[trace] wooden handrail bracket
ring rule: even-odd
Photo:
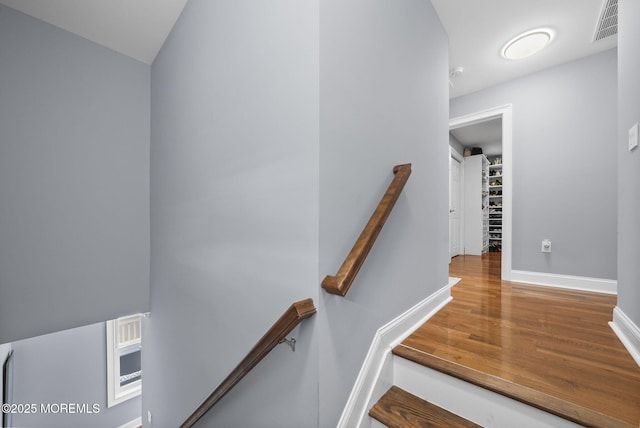
[[[253,368],[283,339],[304,319],[308,318],[316,313],[316,309],[313,303],[312,299],[305,299],[292,304],[263,336],[245,357],[208,397],[180,426],[180,428],[189,428],[194,424],[205,414]]]
[[[322,286],[328,293],[345,296],[367,256],[374,244],[378,235],[391,212],[411,173],[411,164],[405,164],[401,165],[396,165],[393,169],[395,176],[375,210],[373,214],[335,276],[326,276],[322,282]]]

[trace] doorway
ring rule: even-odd
[[[450,131],[499,120],[501,139],[501,158],[502,164],[500,174],[500,198],[495,198],[493,204],[500,203],[501,213],[501,234],[500,238],[501,250],[501,279],[506,280],[511,280],[512,238],[512,179],[513,175],[512,154],[512,105],[507,105],[453,118],[449,122]],[[451,214],[450,216],[450,251],[455,244],[451,242],[452,236],[451,229]],[[462,227],[460,242],[464,242],[465,231]],[[465,214],[464,201],[461,210],[463,217]],[[450,176],[450,193],[453,186]],[[460,252],[465,250],[461,247]],[[466,198],[462,197],[462,202]]]
[[[461,225],[460,221],[461,209],[461,197],[462,157],[456,150],[450,147],[449,168],[449,248],[450,260],[461,253]]]

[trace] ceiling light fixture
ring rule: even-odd
[[[452,68],[449,71],[449,84],[451,88],[454,88],[453,79],[454,79],[461,76],[462,75],[464,70],[463,67],[459,66],[458,67]]]
[[[506,43],[501,52],[502,56],[507,59],[514,60],[522,59],[530,56],[540,51],[548,45],[553,38],[553,32],[549,29],[538,29],[526,32],[517,36]]]
[[[449,74],[450,78],[453,78],[458,77],[462,75],[464,71],[464,68],[460,66],[456,67],[449,70]]]

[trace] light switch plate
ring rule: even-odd
[[[628,146],[629,152],[638,146],[638,142],[639,126],[637,122],[636,124],[632,126],[629,130],[629,137]]]

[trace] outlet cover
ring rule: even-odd
[[[551,253],[551,242],[549,239],[545,239],[542,241],[541,252],[546,253]]]
[[[629,151],[635,149],[638,145],[639,126],[637,122],[636,124],[632,126],[629,130],[628,137],[629,137],[628,146]]]

